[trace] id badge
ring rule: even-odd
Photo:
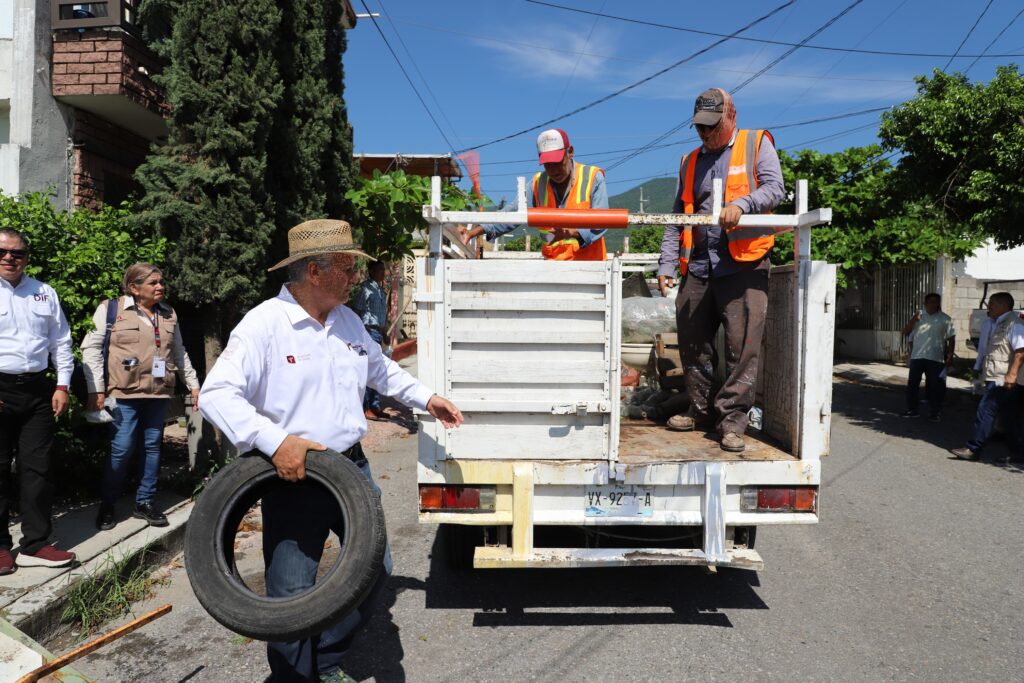
[[[166,374],[166,360],[159,358],[153,358],[152,375],[155,378],[164,378]]]

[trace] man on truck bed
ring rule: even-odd
[[[667,226],[663,240],[657,280],[664,295],[673,284],[677,262],[683,282],[676,299],[680,353],[690,405],[688,413],[670,418],[668,428],[681,432],[699,428],[711,430],[713,416],[710,395],[714,339],[720,324],[725,326],[727,379],[713,400],[722,450],[742,452],[749,411],[754,402],[758,363],[767,305],[769,258],[774,242],[774,229],[737,226],[742,214],[765,213],[778,206],[785,194],[779,159],[768,130],[736,130],[736,110],[731,96],[722,89],[712,88],[703,92],[695,101],[693,123],[704,145],[682,157],[673,213],[711,213],[713,178],[723,178],[725,195],[718,226]]]
[[[532,187],[532,207],[543,207],[579,209],[589,208],[608,209],[608,200],[603,169],[574,162],[574,151],[565,132],[560,129],[550,129],[541,133],[537,139],[539,162],[545,170],[534,175]],[[603,230],[560,228],[548,229],[540,228],[545,243],[541,251],[545,259],[562,260],[606,260],[606,251]],[[492,240],[517,228],[517,224],[491,224],[470,229],[460,228],[460,237],[464,244],[474,237],[484,234]]]

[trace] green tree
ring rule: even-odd
[[[879,134],[885,148],[902,152],[897,175],[900,193],[909,199],[933,206],[953,223],[972,233],[990,235],[1003,247],[1024,245],[1024,78],[1016,65],[998,67],[994,78],[987,83],[971,82],[963,74],[946,74],[936,69],[931,78],[919,76],[917,97],[884,114]]]
[[[371,178],[358,178],[354,187],[345,194],[353,206],[353,227],[365,250],[381,260],[392,261],[410,252],[414,241],[414,234],[429,227],[422,215],[422,207],[430,203],[430,178],[407,174],[401,170],[385,173],[375,170]],[[471,210],[479,205],[491,204],[485,195],[478,201],[472,200],[468,194],[455,185],[443,184],[442,189],[442,209],[449,211]]]
[[[16,197],[0,196],[0,227],[13,228],[25,234],[31,243],[31,258],[26,273],[47,283],[56,290],[76,344],[93,328],[92,317],[100,301],[120,295],[122,275],[129,265],[138,261],[147,261],[165,268],[166,240],[153,236],[130,221],[130,211],[127,206],[117,207],[104,206],[97,212],[82,210],[69,213],[55,210],[51,196],[43,193],[29,193]]]
[[[206,340],[206,367],[211,367],[227,329],[263,294],[269,244],[274,230],[273,204],[267,188],[267,149],[276,109],[283,93],[275,51],[282,12],[273,0],[252,0],[242,3],[219,0],[157,0],[149,7],[154,16],[172,14],[170,38],[152,43],[169,64],[158,80],[165,86],[171,107],[167,145],[156,148],[135,174],[144,191],[137,204],[137,223],[173,240],[169,258],[175,267],[171,281],[179,298],[198,307]]]
[[[660,253],[661,249],[662,240],[664,233],[664,226],[656,225],[643,225],[634,229],[629,232],[629,245],[631,253]]]

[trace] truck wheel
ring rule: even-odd
[[[234,538],[243,516],[271,487],[292,485],[278,477],[272,464],[263,456],[253,455],[236,458],[216,474],[196,502],[187,527],[184,558],[188,577],[199,602],[216,621],[236,633],[259,640],[284,641],[304,639],[322,631],[352,611],[366,598],[382,570],[386,538],[383,509],[379,498],[360,469],[347,458],[334,451],[308,451],[306,461],[306,477],[325,487],[338,502],[344,524],[340,531],[341,553],[333,566],[308,591],[286,598],[267,598],[252,592],[242,580],[235,565]]]
[[[473,559],[475,548],[483,543],[483,527],[457,524],[441,524],[438,532],[441,536],[443,551],[448,568],[456,572],[463,572],[473,569]]]

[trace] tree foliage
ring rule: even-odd
[[[138,261],[148,261],[163,268],[167,246],[166,239],[154,237],[129,220],[130,210],[126,205],[118,208],[106,206],[96,212],[81,210],[70,213],[55,210],[50,196],[42,193],[28,193],[15,198],[0,194],[0,227],[12,228],[25,234],[31,243],[31,257],[25,273],[47,283],[55,289],[71,328],[73,340],[79,341],[93,328],[92,316],[100,301],[119,295],[122,277],[127,267]]]
[[[409,175],[400,170],[385,173],[375,170],[372,178],[358,178],[355,187],[346,193],[346,198],[353,204],[353,227],[364,248],[369,254],[386,261],[394,260],[410,252],[414,241],[414,233],[419,230],[426,230],[428,225],[422,214],[422,207],[430,203],[431,181],[428,177]],[[442,184],[442,209],[449,211],[470,210],[480,204],[486,205],[491,202],[484,196],[478,203],[456,185]]]
[[[919,76],[917,96],[883,115],[879,135],[886,149],[903,151],[896,178],[901,194],[917,202],[933,205],[950,221],[968,228],[971,232],[991,235],[1002,247],[1024,245],[1024,78],[1016,65],[998,67],[994,78],[987,83],[971,82],[963,74],[946,74],[936,69],[931,78]]]
[[[664,227],[659,225],[646,225],[635,228],[629,232],[629,245],[631,253],[660,253],[664,231]]]

